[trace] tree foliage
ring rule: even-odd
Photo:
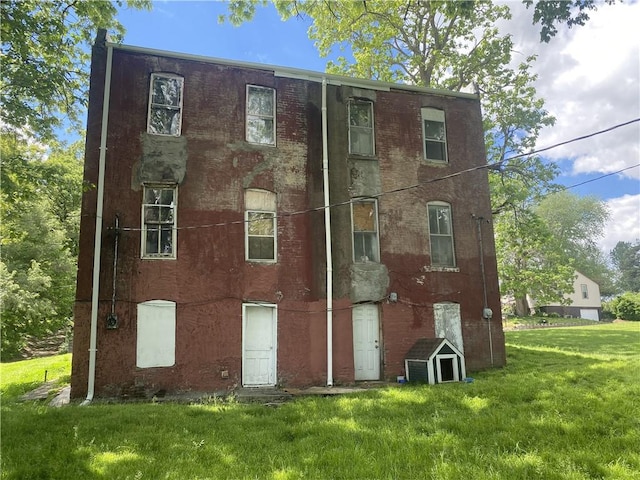
[[[618,242],[614,248],[610,253],[610,257],[618,275],[617,284],[620,291],[640,292],[640,241],[636,240],[634,243],[622,241]]]
[[[614,293],[614,286],[612,280],[612,273],[607,265],[607,262],[597,243],[604,234],[605,227],[609,217],[609,212],[605,203],[600,199],[594,196],[578,196],[567,191],[563,190],[547,196],[540,201],[535,211],[545,222],[553,236],[553,240],[566,257],[566,262],[585,275],[599,284],[601,293],[605,295]]]
[[[122,36],[124,29],[116,18],[117,9],[123,2],[61,0],[3,0],[0,5],[1,9],[0,21],[2,70],[0,84],[3,123],[7,126],[22,130],[26,129],[38,136],[52,138],[55,129],[63,125],[65,119],[69,120],[74,126],[78,125],[87,100],[90,45],[99,28],[106,28],[113,32],[116,39]],[[127,0],[126,5],[136,8],[150,8],[151,2],[147,0]]]
[[[595,10],[598,6],[596,0],[538,0],[534,2],[533,0],[523,0],[523,3],[529,8],[533,6],[533,23],[541,25],[540,40],[547,43],[558,33],[557,25],[564,23],[570,28],[575,25],[582,26],[589,20],[589,12]],[[606,4],[613,4],[616,0],[606,0]]]
[[[47,149],[21,134],[4,132],[0,137],[0,154],[2,158],[0,205],[0,233],[2,240],[2,256],[0,292],[3,304],[1,340],[3,358],[9,358],[18,352],[28,336],[40,337],[64,327],[71,317],[75,288],[78,231],[82,188],[82,173],[81,148],[76,145],[70,148],[59,147]]]
[[[606,312],[610,312],[613,318],[621,319],[631,321],[640,321],[640,292],[626,292],[621,295],[613,299],[605,304],[604,308]]]

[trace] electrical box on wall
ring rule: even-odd
[[[113,314],[115,313],[111,313],[107,316],[106,321],[106,328],[109,329],[117,329],[118,327],[118,320],[117,315]]]

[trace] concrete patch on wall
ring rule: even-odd
[[[350,179],[349,192],[352,197],[359,197],[368,196],[380,193],[382,188],[381,185],[379,166],[377,160],[369,160],[349,159],[349,165]]]
[[[355,263],[351,265],[351,299],[354,303],[366,301],[377,301],[385,297],[389,284],[389,276],[387,267],[383,264],[370,262],[371,263]]]
[[[187,137],[171,137],[142,133],[141,140],[143,153],[141,158],[134,166],[132,178],[132,188],[137,191],[143,183],[182,183],[186,174],[187,154]]]

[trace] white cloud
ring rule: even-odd
[[[599,243],[602,250],[606,253],[610,252],[616,245],[618,241],[633,242],[640,239],[640,194],[634,195],[626,195],[606,201],[610,214],[610,219],[606,227],[604,234]]]
[[[601,4],[597,10],[590,13],[591,18],[585,25],[569,29],[563,25],[556,36],[547,45],[539,41],[539,25],[531,26],[532,11],[524,8],[520,2],[509,2],[514,17],[504,28],[514,34],[515,49],[523,54],[517,61],[522,61],[525,55],[532,53],[539,54],[533,70],[539,75],[536,85],[539,96],[544,97],[547,110],[556,117],[556,125],[543,130],[538,142],[539,148],[552,145],[640,117],[640,37],[636,31],[640,22],[640,2],[627,3]],[[640,162],[640,123],[635,123],[595,137],[550,150],[544,155],[553,160],[572,159],[574,164],[562,163],[563,168],[569,167],[572,173],[610,173]],[[631,169],[623,175],[639,178],[640,169]]]

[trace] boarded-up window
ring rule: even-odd
[[[373,111],[373,103],[369,101],[364,101],[354,100],[349,103],[349,153],[354,154],[368,156],[374,155],[374,134]]]
[[[427,160],[442,162],[447,162],[447,156],[446,133],[444,111],[432,108],[422,108],[423,131],[424,141],[424,155]]]
[[[463,354],[464,350],[460,312],[460,305],[456,303],[450,303],[444,302],[434,304],[435,334],[437,338],[444,338],[448,340]]]
[[[380,262],[378,236],[377,207],[375,200],[362,200],[352,202],[353,245],[354,257],[354,262]]]
[[[145,185],[143,189],[142,224],[142,258],[176,258],[176,222],[177,186],[161,186]]]
[[[246,140],[251,143],[270,145],[275,145],[275,90],[271,88],[247,85],[246,110]]]
[[[151,81],[147,131],[152,134],[174,136],[181,136],[183,93],[183,85],[184,79],[178,76],[169,74],[151,74]]]
[[[137,311],[136,367],[141,368],[161,367],[174,366],[175,360],[176,302],[161,300],[153,300],[138,304]]]
[[[246,228],[245,245],[246,259],[253,261],[276,261],[277,257],[276,226],[276,194],[265,190],[250,189],[245,192],[245,211]]]
[[[437,202],[428,204],[428,217],[430,240],[431,263],[435,266],[455,267],[455,261],[451,208],[448,204]]]

